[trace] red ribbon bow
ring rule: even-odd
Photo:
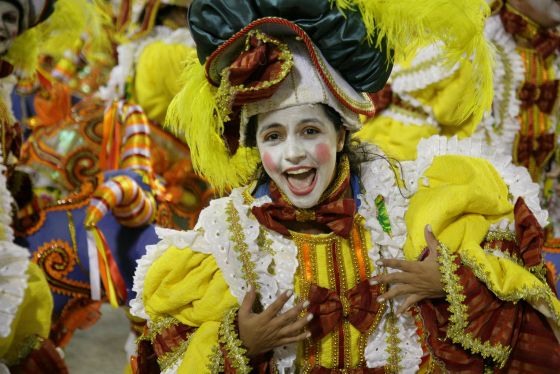
[[[522,108],[527,108],[535,104],[543,113],[550,114],[554,106],[558,93],[559,80],[554,80],[552,81],[546,81],[539,85],[533,83],[525,82],[519,92],[518,96],[521,101]]]
[[[310,304],[307,310],[315,316],[308,326],[314,340],[323,338],[336,328],[344,318],[362,333],[366,332],[372,325],[382,305],[376,301],[377,297],[381,294],[381,285],[373,286],[366,280],[359,283],[351,289],[340,295],[335,291],[331,290],[312,284],[309,291],[309,300]]]
[[[284,199],[277,187],[274,183],[270,182],[270,195],[273,201],[258,207],[253,207],[252,211],[256,218],[262,225],[283,235],[290,236],[289,229],[285,226],[285,222],[307,222],[311,221],[319,224],[326,225],[331,231],[340,236],[348,238],[352,229],[356,206],[354,199],[348,198],[340,199],[340,196],[345,192],[349,185],[349,176],[348,174],[340,187],[330,195],[325,202],[312,209],[306,210],[297,209]]]
[[[535,160],[536,165],[540,168],[547,162],[555,148],[556,141],[556,137],[554,133],[547,133],[536,137],[533,135],[519,135],[517,142],[516,163],[529,168],[531,159]]]

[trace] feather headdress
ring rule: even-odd
[[[394,57],[402,58],[414,52],[418,47],[435,42],[442,43],[450,66],[464,59],[471,59],[478,74],[475,82],[477,95],[472,102],[462,106],[464,118],[475,114],[479,119],[490,106],[492,98],[492,49],[483,36],[484,22],[490,11],[485,0],[428,0],[420,2],[413,0],[388,1],[384,0],[257,0],[249,2],[234,0],[194,0],[189,15],[190,28],[197,45],[198,59],[194,58],[187,60],[182,78],[185,86],[169,106],[166,124],[176,134],[185,138],[191,149],[191,156],[195,170],[207,178],[219,192],[245,184],[252,178],[259,161],[257,150],[242,146],[233,146],[225,138],[233,132],[244,131],[242,115],[250,105],[259,106],[259,100],[269,100],[263,107],[270,108],[274,103],[274,91],[280,89],[274,79],[263,82],[231,82],[232,64],[237,64],[240,54],[251,53],[252,43],[256,46],[266,44],[267,48],[283,48],[272,40],[253,40],[261,32],[273,37],[295,36],[307,49],[306,57],[314,67],[323,84],[331,105],[333,97],[339,102],[340,111],[349,110],[356,114],[373,114],[373,105],[366,95],[360,97],[358,93],[372,93],[382,88],[389,77]],[[281,64],[276,60],[268,62],[278,65],[277,72],[288,68],[290,58]],[[262,99],[256,93],[260,90],[264,92]]]

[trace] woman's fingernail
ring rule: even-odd
[[[285,293],[288,298],[290,298],[293,294],[293,290],[289,289],[291,290],[287,290]]]
[[[311,332],[307,332],[306,337],[306,338],[310,338],[311,336]]]
[[[313,318],[313,313],[312,315],[311,313],[307,315],[306,319],[307,321],[311,321]]]
[[[310,304],[310,302],[306,300],[303,304],[302,306],[303,308],[307,308]]]
[[[378,284],[378,281],[374,280],[375,279],[370,279],[369,281],[370,285],[371,285],[373,286]]]
[[[376,261],[376,265],[379,266],[383,266],[384,265],[382,261],[381,260],[377,260],[379,261]]]
[[[381,303],[385,301],[386,300],[382,297],[378,297],[377,300],[377,302]]]
[[[428,232],[433,233],[432,228],[430,224],[428,224],[427,227]]]

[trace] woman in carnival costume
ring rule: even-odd
[[[22,202],[19,198],[24,195],[18,174],[14,169],[19,153],[21,142],[21,134],[10,110],[9,92],[16,81],[9,78],[14,68],[33,71],[38,51],[49,46],[52,41],[59,48],[64,48],[73,42],[74,38],[78,38],[80,30],[85,23],[86,14],[78,1],[67,0],[55,1],[11,1],[0,1],[2,43],[0,47],[2,78],[1,84],[4,94],[0,102],[0,113],[2,124],[2,162],[0,180],[1,207],[0,212],[0,373],[66,373],[67,369],[60,354],[49,339],[53,301],[44,275],[38,266],[31,262],[27,250],[13,243],[12,216]]]
[[[559,218],[556,187],[558,150],[556,130],[558,122],[559,97],[558,79],[560,72],[560,35],[556,29],[560,22],[560,4],[552,0],[508,0],[504,1],[489,1],[493,15],[487,19],[485,25],[485,35],[496,50],[493,81],[495,91],[491,111],[481,120],[480,116],[469,116],[465,118],[463,107],[475,93],[475,87],[470,83],[474,72],[469,60],[451,66],[445,63],[445,51],[440,44],[432,44],[423,48],[417,53],[396,65],[391,76],[390,84],[377,94],[378,112],[357,135],[361,140],[376,143],[390,156],[400,160],[413,160],[416,156],[417,146],[421,139],[437,134],[462,138],[474,136],[489,147],[512,157],[515,164],[528,168],[533,180],[541,186],[543,204],[550,210],[552,224],[557,227]],[[558,240],[549,238],[545,248],[548,266],[560,268],[560,256]]]
[[[540,209],[536,190],[527,173],[501,157],[488,155],[473,143],[435,137],[420,144],[417,160],[395,167],[374,147],[350,142],[350,134],[360,128],[359,114],[371,115],[375,111],[369,97],[360,93],[382,89],[390,72],[390,56],[441,38],[452,62],[469,55],[478,74],[475,82],[478,94],[465,114],[486,108],[491,95],[489,50],[482,36],[486,2],[428,1],[238,1],[194,0],[188,17],[200,61],[189,60],[184,74],[185,88],[175,98],[168,114],[169,123],[188,140],[195,167],[218,189],[234,188],[229,197],[215,200],[202,212],[195,230],[186,232],[159,230],[160,241],[139,262],[135,276],[136,299],[131,302],[131,312],[148,320],[133,366],[139,372],[309,372],[314,373],[441,372],[554,372],[560,363],[558,336],[560,309],[540,254],[546,213]]]

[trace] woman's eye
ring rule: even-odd
[[[275,141],[280,139],[280,137],[278,133],[269,133],[271,134],[266,134],[264,138],[265,141]]]
[[[315,128],[305,128],[304,130],[304,134],[307,135],[314,135],[319,133],[319,130]]]
[[[3,18],[3,21],[11,23],[16,23],[18,20],[18,15],[14,13],[6,13],[8,14],[4,14],[2,18]]]

